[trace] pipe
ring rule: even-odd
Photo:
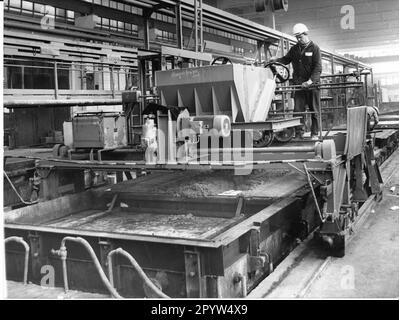
[[[4,100],[4,108],[29,107],[33,107],[40,106],[44,107],[47,106],[51,107],[56,106],[64,107],[69,106],[69,107],[74,106],[87,106],[110,105],[122,105],[122,99],[103,99],[99,98],[97,99],[56,99],[34,100],[36,99],[30,100]]]
[[[38,200],[32,201],[25,201],[21,195],[18,192],[16,188],[9,177],[5,171],[3,171],[3,173],[9,183],[11,187],[18,197],[22,203],[26,205],[30,205],[37,204],[38,202]],[[6,159],[5,160],[6,162]]]
[[[108,261],[108,268],[109,278],[111,282],[112,287],[114,286],[113,279],[113,273],[112,269],[113,267],[112,262],[112,258],[114,254],[120,254],[126,257],[132,265],[137,272],[140,277],[148,287],[152,290],[161,298],[170,298],[157,287],[154,284],[148,277],[137,262],[133,257],[133,256],[126,251],[121,248],[118,248],[113,250],[109,252],[107,257]]]
[[[24,285],[27,285],[28,271],[29,254],[30,250],[29,246],[24,240],[22,237],[12,236],[7,238],[6,238],[4,242],[6,244],[12,241],[19,243],[23,245],[25,249],[24,271],[24,276],[23,281]]]
[[[341,82],[327,83],[323,83],[313,84],[309,86],[309,89],[315,88],[330,87],[339,87],[343,86],[344,87],[353,85],[356,86],[363,86],[363,83],[358,81],[349,81],[347,82]],[[279,87],[276,89],[305,89],[300,84],[298,85],[291,85]]]
[[[238,273],[234,275],[233,280],[233,284],[235,285],[241,282],[241,293],[243,298],[245,298],[247,295],[247,281],[246,277],[241,274],[242,273]]]
[[[276,147],[254,148],[222,148],[224,149],[214,148],[208,149],[210,153],[211,152],[243,152],[264,153],[279,153],[300,152],[315,152],[316,146],[317,145],[314,145],[310,146],[303,146],[281,147]]]
[[[86,248],[90,255],[98,272],[103,283],[106,287],[110,293],[113,298],[123,299],[114,288],[110,283],[105,274],[102,268],[94,251],[88,242],[84,239],[80,237],[70,237],[68,236],[63,238],[61,242],[60,249],[56,250],[52,249],[50,253],[57,255],[61,257],[62,263],[64,282],[64,289],[66,294],[69,289],[68,285],[67,270],[66,257],[67,259],[67,252],[65,244],[66,241],[70,241],[82,244]]]
[[[267,252],[262,252],[263,255],[267,257],[269,266],[269,273],[272,273],[274,270],[274,268],[271,254],[270,254]]]

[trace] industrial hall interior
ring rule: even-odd
[[[89,299],[218,299],[263,300],[286,299],[294,300],[399,299],[399,0],[67,0],[7,0],[0,2],[2,95],[2,215],[0,221],[0,298],[12,300]]]

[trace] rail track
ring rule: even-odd
[[[294,249],[289,255],[275,270],[248,295],[248,298],[306,298],[318,279],[322,278],[329,266],[341,258],[329,256],[324,256],[323,251],[319,247],[314,245],[313,236],[319,230],[315,229],[296,249]],[[381,199],[377,199],[372,194],[359,210],[358,214],[358,218],[352,227],[352,230],[347,238],[346,245],[349,245],[356,237],[370,216]],[[395,167],[389,167],[390,163],[396,158],[399,158],[399,151],[397,151],[397,144],[389,156],[383,159],[377,159],[383,163],[380,168],[384,181],[384,186],[388,183],[395,172]]]

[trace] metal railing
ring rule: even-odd
[[[29,245],[24,240],[22,237],[12,236],[10,237],[9,237],[4,240],[5,244],[9,243],[10,242],[15,242],[19,243],[23,245],[25,249],[24,268],[24,272],[23,281],[24,285],[27,285],[28,271],[29,254],[30,250]]]

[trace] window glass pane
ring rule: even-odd
[[[117,29],[117,21],[115,20],[110,20],[110,30],[116,31]]]
[[[9,9],[10,11],[17,12],[21,12],[21,0],[10,0]]]
[[[21,6],[21,0],[10,0],[10,6],[16,8],[20,8]]]
[[[112,8],[117,8],[117,3],[114,1],[110,1],[110,5],[108,5]]]
[[[74,18],[74,13],[75,15],[74,11],[67,10],[67,18],[73,20]]]
[[[109,7],[109,0],[102,0],[102,5],[105,6]]]
[[[56,16],[65,17],[66,13],[65,9],[57,8],[56,9]]]
[[[34,3],[34,9],[35,13],[42,14],[44,14],[44,5],[38,3]]]
[[[23,1],[22,5],[23,11],[33,11],[33,3],[28,1]]]

